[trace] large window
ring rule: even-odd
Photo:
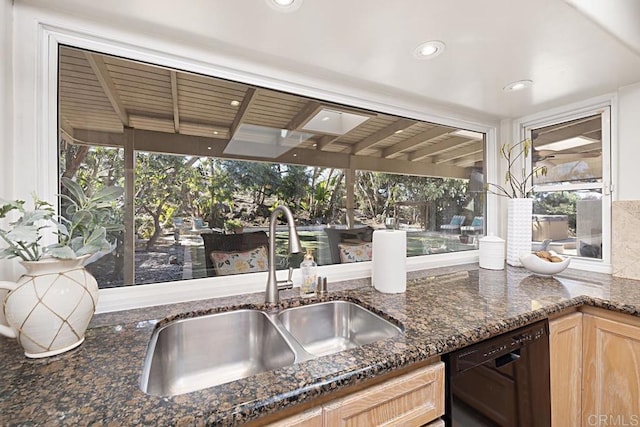
[[[407,230],[407,256],[420,256],[477,249],[477,240],[484,232],[484,134],[342,105],[71,48],[61,46],[59,76],[60,175],[76,180],[89,192],[105,185],[121,185],[128,190],[116,210],[117,219],[125,223],[125,231],[113,234],[116,250],[89,266],[101,288],[253,272],[265,269],[263,250],[271,211],[281,202],[292,208],[303,245],[312,252],[320,265],[368,260],[373,229],[392,227]],[[297,267],[301,257],[285,255],[286,227],[276,227],[277,268]],[[352,249],[361,246],[358,257],[342,257],[341,251]]]
[[[609,108],[603,108],[602,110],[573,119],[539,126],[533,126],[530,130],[533,144],[532,161],[535,167],[546,167],[547,173],[534,178],[535,189],[533,235],[534,241],[548,243],[550,247],[558,252],[583,258],[608,261],[610,200],[609,155],[610,145],[609,124]]]

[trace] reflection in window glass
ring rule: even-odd
[[[534,177],[534,184],[570,183],[587,182],[602,182],[602,138],[601,119],[600,114],[573,121],[537,129],[532,132],[532,141],[533,145],[532,160],[535,168],[546,166],[548,171],[546,176],[540,175]]]
[[[539,243],[548,242],[548,248],[562,254],[591,258],[602,259],[602,193],[598,190],[577,190],[575,191],[561,191],[539,192],[534,195],[534,210],[532,236],[533,241]]]
[[[415,256],[475,249],[484,229],[484,194],[483,190],[484,134],[381,113],[107,55],[61,46],[59,52],[60,173],[91,189],[109,182],[134,189],[120,209],[126,231],[114,238],[118,249],[88,267],[102,287],[152,283],[262,271],[265,267],[269,215],[280,202],[292,208],[304,248],[311,250],[320,265],[369,261],[373,229],[395,227],[408,231],[408,256]],[[301,256],[286,256],[286,227],[278,225],[276,237],[277,268],[298,267]],[[125,158],[135,165],[124,173]]]

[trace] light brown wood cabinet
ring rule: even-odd
[[[432,422],[428,427],[442,427],[443,423],[438,418],[444,414],[444,363],[437,362],[361,390],[307,411],[275,422],[269,425],[281,427],[328,427],[347,426],[358,427],[389,426],[420,426]]]
[[[583,370],[582,418],[584,425],[640,425],[640,318],[612,313],[584,314],[583,318]]]
[[[576,312],[556,319],[549,322],[550,372],[551,400],[551,417],[553,426],[581,426],[581,398],[582,376],[582,313]]]
[[[322,407],[318,407],[283,419],[270,424],[273,427],[323,427],[323,420]]]
[[[552,426],[640,426],[640,318],[610,311],[591,307],[583,307],[580,312],[570,314],[550,321],[550,350],[552,421]]]
[[[361,391],[326,405],[323,410],[325,426],[370,426],[391,425],[420,426],[436,419],[444,413],[444,364],[440,362],[393,379],[386,382]]]

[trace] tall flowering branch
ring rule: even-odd
[[[547,175],[547,166],[538,166],[527,172],[527,166],[522,167],[519,174],[513,171],[517,162],[523,163],[528,158],[531,148],[533,142],[529,139],[525,139],[513,145],[509,144],[502,145],[500,151],[502,157],[507,161],[507,171],[505,174],[505,186],[492,183],[487,183],[485,188],[489,193],[504,197],[513,198],[528,198],[532,196],[533,192],[533,178]]]

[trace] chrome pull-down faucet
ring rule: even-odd
[[[288,226],[289,230],[288,250],[289,254],[299,253],[303,251],[295,225],[294,219],[290,209],[282,204],[274,209],[270,217],[269,234],[269,268],[265,300],[267,304],[271,303],[275,304],[279,303],[279,291],[276,273],[275,238],[277,219],[280,213],[284,213]],[[292,269],[290,269],[288,279],[286,282],[288,288],[292,286],[291,276]]]

